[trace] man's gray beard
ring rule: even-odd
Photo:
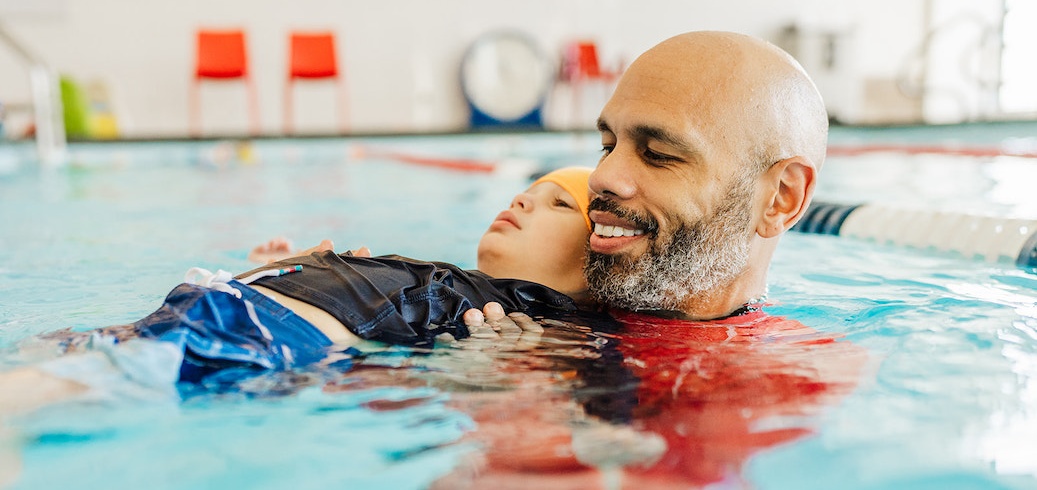
[[[645,253],[635,259],[629,259],[624,256],[603,254],[588,250],[585,272],[590,291],[598,301],[612,307],[630,310],[681,310],[688,300],[727,283],[744,270],[748,260],[750,238],[752,179],[741,179],[732,186],[716,212],[693,223],[683,222],[666,243],[655,238]]]

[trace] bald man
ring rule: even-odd
[[[598,477],[593,469],[564,473],[571,488],[604,488],[603,481],[622,488],[700,488],[713,483],[742,487],[741,469],[751,455],[766,447],[795,440],[810,432],[809,426],[759,424],[779,413],[807,416],[853,388],[864,356],[862,350],[830,337],[803,335],[811,330],[797,321],[760,312],[766,290],[767,270],[781,235],[802,217],[813,195],[816,175],[825,157],[828,120],[821,96],[798,63],[777,47],[749,36],[722,32],[693,32],[672,37],[644,53],[624,73],[597,121],[604,153],[588,184],[595,196],[588,208],[593,227],[585,272],[591,293],[622,324],[580,370],[577,400],[584,412],[650,435],[641,442],[665,441],[656,461],[622,467],[622,476]],[[489,441],[487,459],[507,462],[480,475],[486,487],[505,481],[494,470],[532,486],[544,474],[544,485],[556,483],[561,472],[534,474],[511,445]],[[534,441],[526,446],[548,448],[562,438],[548,429],[528,430],[541,420],[562,420],[542,413],[516,422]],[[588,467],[596,466],[575,450],[539,450],[531,460],[543,467],[569,453]],[[501,318],[486,311],[487,322],[532,321],[519,315]],[[528,403],[545,411],[549,405]]]
[[[604,153],[589,182],[596,197],[590,205],[590,217],[594,225],[585,272],[595,299],[609,307],[695,320],[722,318],[757,309],[766,294],[766,272],[781,235],[802,217],[813,194],[816,176],[825,156],[828,122],[823,102],[810,78],[791,56],[769,43],[745,35],[723,32],[691,32],[672,37],[644,53],[625,72],[597,121]]]

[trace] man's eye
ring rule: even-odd
[[[602,148],[602,152],[603,156],[610,154],[614,148],[614,145],[604,145],[603,143]]]
[[[678,160],[678,159],[669,155],[658,153],[647,148],[645,148],[643,153],[646,164],[657,167],[661,167],[669,165]]]
[[[670,156],[662,154],[656,152],[646,148],[644,152],[645,157],[650,160],[659,161],[670,161],[675,159]]]

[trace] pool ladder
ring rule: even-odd
[[[66,137],[64,127],[63,107],[60,96],[59,78],[40,58],[27,49],[8,32],[4,25],[0,23],[0,43],[6,44],[29,65],[30,86],[32,91],[36,146],[40,164],[44,166],[57,166],[65,163],[68,157]]]
[[[804,217],[791,229],[800,232],[854,237],[881,243],[959,253],[963,256],[993,262],[1013,261],[1018,268],[1037,273],[1037,220],[1008,218],[938,211],[910,210],[871,204],[864,205],[813,202]]]

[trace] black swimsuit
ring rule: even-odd
[[[356,257],[347,252],[341,255],[328,251],[285,260],[239,275],[244,278],[256,271],[302,264],[302,271],[277,277],[262,278],[253,283],[325,310],[360,338],[399,344],[420,345],[431,343],[435,336],[446,332],[459,339],[469,335],[461,317],[469,308],[481,308],[488,302],[497,301],[508,311],[527,311],[541,307],[571,311],[577,309],[571,298],[545,286],[527,281],[492,278],[479,271],[466,271],[448,263],[420,261],[399,256],[386,256],[370,258]]]

